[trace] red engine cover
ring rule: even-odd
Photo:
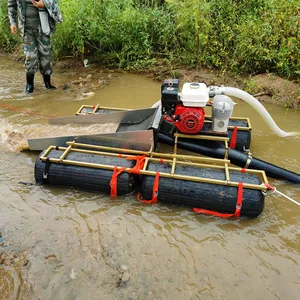
[[[176,126],[180,132],[190,134],[197,134],[202,128],[204,124],[205,118],[205,112],[203,108],[199,107],[186,107],[182,105],[176,105],[174,117],[173,115],[173,121]]]

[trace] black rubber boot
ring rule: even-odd
[[[34,74],[26,74],[26,81],[27,81],[25,89],[25,93],[28,94],[33,93],[34,87]]]
[[[52,85],[51,84],[50,77],[52,76],[48,75],[43,75],[43,77],[45,85],[46,88],[51,90],[56,89],[56,87]]]

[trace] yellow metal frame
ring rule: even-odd
[[[228,160],[228,156],[229,146],[228,147],[229,138],[227,137],[214,136],[202,135],[190,135],[179,133],[174,133],[175,140],[174,143],[174,153],[177,153],[177,147],[178,139],[180,138],[197,139],[202,140],[219,141],[224,142],[225,146],[225,153],[224,160]],[[230,164],[230,161],[229,162]]]
[[[128,111],[132,109],[121,108],[111,107],[100,106],[100,104],[95,105],[97,106],[87,105],[82,105],[76,113],[76,115],[80,115],[93,114],[97,113],[98,110],[107,110],[124,111]],[[246,121],[248,125],[249,126],[245,127],[237,126],[237,129],[241,131],[250,131],[252,130],[252,126],[249,118],[237,117],[230,117],[230,120],[235,120]],[[210,123],[213,121],[209,120],[213,117],[210,115],[206,115],[205,118],[205,123]],[[86,108],[92,108],[93,110],[92,112],[84,113],[82,113],[82,110]],[[228,126],[228,129],[234,129],[234,126]]]
[[[134,157],[137,155],[146,155],[145,162],[143,169],[139,173],[145,175],[155,176],[157,172],[146,170],[150,161],[158,162],[162,160],[166,163],[170,164],[172,172],[168,173],[160,172],[161,177],[222,185],[238,187],[239,182],[231,181],[230,172],[233,171],[240,172],[244,169],[229,166],[230,162],[228,159],[228,148],[229,137],[198,135],[188,135],[180,133],[174,133],[175,140],[174,143],[174,150],[172,154],[154,152],[152,147],[149,152],[95,145],[84,144],[72,142],[67,142],[68,147],[62,147],[50,146],[40,158],[43,161],[49,160],[52,163],[64,164],[111,170],[113,171],[115,166],[103,164],[98,164],[83,162],[68,160],[67,157],[70,152],[74,152],[115,157],[119,157],[121,153],[123,158]],[[186,155],[181,155],[177,153],[178,138],[184,138],[205,140],[218,141],[224,142],[225,146],[225,155],[224,159],[220,159]],[[182,165],[191,166],[199,168],[207,168],[224,170],[225,176],[225,180],[221,180],[201,177],[176,174],[176,165]],[[127,111],[131,109],[100,106],[98,103],[96,106],[88,105],[82,105],[75,115],[95,114],[100,109],[106,110]],[[266,191],[265,185],[268,181],[265,172],[260,170],[255,170],[245,169],[247,173],[258,175],[263,183],[259,185],[244,183],[244,188]],[[237,126],[238,130],[247,131],[253,130],[249,118],[230,117],[231,120],[239,120],[246,121],[249,126],[245,127]],[[59,158],[47,158],[51,151],[57,149],[65,152]],[[94,111],[87,113],[81,113],[84,108],[92,108]],[[207,115],[205,122],[210,123],[211,116]],[[130,168],[126,168],[123,172],[130,172]],[[235,126],[228,126],[229,129],[233,129]],[[122,169],[118,165],[117,170]]]
[[[239,182],[231,181],[230,178],[230,172],[233,171],[241,172],[243,168],[231,167],[228,165],[229,161],[225,159],[217,159],[191,156],[189,155],[169,154],[153,152],[152,150],[148,152],[142,151],[100,146],[76,143],[74,141],[67,143],[68,147],[62,147],[50,146],[40,158],[43,162],[47,160],[54,163],[78,166],[109,170],[113,171],[116,166],[105,164],[99,164],[69,160],[67,157],[69,153],[73,152],[116,157],[121,153],[123,158],[134,157],[137,155],[145,155],[146,157],[144,166],[140,173],[140,174],[145,175],[155,176],[157,172],[146,170],[150,161],[160,162],[163,157],[163,163],[168,163],[171,167],[171,173],[160,172],[160,177],[189,181],[206,183],[229,186],[238,187]],[[176,165],[185,165],[200,168],[208,168],[224,170],[226,179],[224,180],[215,179],[192,176],[176,174]],[[260,177],[263,184],[259,185],[246,183],[243,183],[244,188],[264,191],[268,190],[265,185],[268,181],[264,171],[258,170],[252,170],[246,169],[246,173],[254,174]],[[63,152],[60,158],[50,158],[48,157],[52,150],[57,150],[57,149]],[[123,172],[130,172],[132,168],[126,168]],[[117,169],[119,170],[123,167],[117,166]]]
[[[118,108],[114,107],[110,107],[100,106],[100,104],[95,105],[97,106],[87,105],[82,105],[76,113],[76,115],[80,115],[93,114],[97,113],[98,110],[106,110],[123,111],[128,111],[132,109]],[[92,108],[93,110],[92,112],[84,113],[82,113],[82,110],[86,108]]]
[[[230,117],[229,121],[230,120],[235,120],[246,121],[248,125],[249,126],[245,127],[237,126],[237,129],[241,131],[250,131],[252,130],[252,126],[249,118],[239,117]],[[211,115],[207,115],[205,116],[206,120],[205,118],[205,123],[211,123],[212,121],[211,122],[212,117]],[[234,129],[235,126],[228,126],[228,129]]]

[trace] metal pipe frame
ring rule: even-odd
[[[97,111],[101,109],[106,110],[126,111],[131,110],[131,109],[122,108],[110,107],[100,106],[100,104],[95,105],[97,106],[87,105],[82,105],[76,113],[76,115],[84,115],[87,113],[82,113],[81,111],[85,108],[92,108],[93,110],[94,111],[87,114],[94,114],[98,112]],[[237,129],[241,131],[251,131],[252,129],[251,123],[249,118],[239,117],[231,117],[228,119],[233,120],[237,120],[246,121],[248,125],[249,126],[245,127],[237,126]],[[209,123],[212,121],[208,120],[212,118],[212,116],[210,115],[206,115],[205,120],[206,118],[205,123]],[[234,129],[234,126],[228,126],[228,129]]]
[[[228,186],[238,187],[239,182],[230,181],[230,171],[238,171],[240,172],[244,169],[240,168],[229,167],[227,161],[223,160],[224,166],[210,165],[190,162],[180,161],[179,160],[180,155],[172,156],[172,154],[166,154],[170,159],[164,161],[171,164],[171,173],[160,172],[160,176],[166,178],[171,178],[181,180],[214,184]],[[120,156],[117,153],[101,152],[94,150],[94,151],[83,149],[72,148],[75,147],[82,147],[87,148],[87,146],[91,146],[91,148],[101,147],[103,146],[96,146],[84,144],[78,144],[74,142],[68,142],[69,147],[62,147],[50,146],[40,158],[43,161],[49,160],[52,163],[64,164],[78,166],[102,169],[114,171],[115,166],[104,164],[99,164],[68,160],[67,158],[68,154],[73,151],[76,152],[112,156]],[[194,176],[175,174],[175,170],[176,164],[186,165],[201,168],[207,168],[224,169],[226,180],[213,179]],[[149,153],[140,151],[121,149],[123,150],[122,154],[127,151],[131,153],[126,155],[126,157],[133,157],[130,154],[140,154],[147,155],[144,167],[140,172],[140,174],[145,175],[155,176],[157,172],[146,170],[150,161],[161,161],[161,158],[157,158],[151,157],[160,154],[153,152]],[[265,172],[260,170],[252,170],[246,169],[246,172],[259,176],[263,184],[259,185],[246,183],[243,183],[244,188],[265,191],[267,190],[265,183],[268,183],[266,177]],[[55,148],[64,152],[60,158],[48,158],[48,156]],[[130,172],[132,168],[126,168],[123,172]],[[109,148],[117,152],[118,148],[104,147]],[[122,167],[117,166],[119,171]]]
[[[241,117],[230,117],[229,120],[235,120],[246,121],[248,125],[248,126],[245,127],[237,126],[237,129],[241,131],[250,131],[252,130],[252,126],[249,118]],[[204,117],[208,119],[205,120],[205,123],[210,123],[212,118],[212,116],[211,115],[207,115]],[[232,126],[230,125],[226,128],[230,129],[234,129],[235,126]]]
[[[76,115],[80,115],[93,114],[97,113],[97,111],[102,109],[103,110],[107,110],[124,111],[128,111],[133,109],[120,108],[112,107],[99,106],[101,105],[99,104],[95,105],[97,106],[89,105],[82,105],[76,113]],[[94,110],[93,111],[88,113],[82,113],[82,110],[86,108],[90,108]]]
[[[78,147],[91,149],[95,149],[99,154],[98,150],[103,150],[120,153],[134,154],[139,155],[144,155],[152,157],[169,158],[173,159],[174,158],[178,158],[182,160],[188,160],[200,162],[203,161],[213,163],[217,163],[222,164],[225,162],[230,164],[230,160],[227,160],[215,158],[201,157],[189,155],[181,155],[176,153],[176,151],[172,154],[161,153],[152,151],[153,147],[148,153],[148,151],[144,151],[128,149],[110,147],[97,145],[83,144],[81,143],[67,142],[67,146],[73,144],[73,147]],[[104,153],[106,152],[101,152],[101,156]]]

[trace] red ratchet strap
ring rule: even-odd
[[[235,213],[232,214],[220,213],[213,211],[203,209],[195,208],[193,210],[194,212],[199,213],[213,215],[219,217],[225,218],[234,217],[240,217],[241,207],[242,207],[243,195],[243,183],[241,182],[240,181],[238,185],[237,200]]]
[[[132,168],[129,170],[129,173],[137,174],[139,175],[141,170],[143,169],[145,163],[146,155],[143,155],[141,156],[127,157],[126,160],[136,160],[136,165]]]
[[[110,183],[111,191],[111,197],[116,198],[117,196],[117,185],[118,175],[119,175],[126,169],[125,167],[121,168],[118,171],[118,166],[117,168],[115,165],[114,170]]]
[[[235,149],[236,145],[237,137],[237,126],[234,126],[234,128],[232,134],[230,145],[231,150],[232,149]]]
[[[145,200],[141,199],[141,195],[140,192],[137,196],[138,201],[140,201],[147,204],[156,204],[158,201],[158,193],[159,183],[159,179],[160,173],[158,172],[156,172],[156,174],[153,187],[152,195],[152,199],[150,200]]]

